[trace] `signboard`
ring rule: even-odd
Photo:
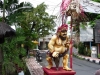
[[[86,42],[93,41],[92,38],[93,40],[93,28],[89,27],[86,27],[86,29],[84,29],[80,27],[80,40],[81,42],[85,42],[88,41]]]
[[[95,43],[100,43],[100,20],[96,20],[96,24],[94,28],[94,37]]]

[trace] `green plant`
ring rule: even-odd
[[[100,58],[100,54],[98,54],[98,58]]]
[[[87,51],[87,56],[91,56],[91,50],[89,48]]]
[[[6,38],[4,43],[0,45],[0,46],[3,51],[3,66],[2,64],[3,68],[2,71],[3,69],[3,73],[8,74],[6,73],[10,73],[10,74],[14,72],[16,69],[15,64],[19,64],[17,65],[22,68],[24,70],[25,69],[24,64],[25,66],[25,62],[22,60],[22,56],[23,58],[26,54],[26,50],[19,45],[25,40],[25,37],[21,36],[15,36],[17,37],[10,38]]]
[[[73,54],[73,56],[79,59],[83,60],[85,59],[77,55]]]
[[[25,39],[26,39],[26,35],[25,37],[24,33],[22,29],[17,29],[16,32],[16,36],[12,37],[14,38],[8,37],[10,38],[5,38],[5,42],[2,44],[0,44],[0,47],[3,52],[3,63],[2,68],[3,66],[2,71],[3,69],[3,74],[7,74],[5,75],[9,74],[7,73],[11,74],[17,70],[18,70],[16,67],[16,65],[20,68],[24,70],[25,72],[26,68],[25,65],[26,65],[24,60],[27,54],[27,52],[26,48],[25,48],[21,46],[22,44],[26,45],[27,43],[27,47],[28,45],[30,49],[34,48],[35,46],[32,42],[30,38],[27,42]]]
[[[77,49],[77,45],[76,42],[73,46]]]
[[[78,46],[78,53],[84,55],[84,52],[85,48],[83,43],[81,41]]]

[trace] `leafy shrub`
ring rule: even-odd
[[[72,45],[77,49],[77,44]]]
[[[84,53],[85,48],[83,43],[80,42],[78,46],[78,53],[84,55],[85,51]]]
[[[88,56],[91,56],[91,50],[89,48],[86,52],[87,57]]]
[[[100,54],[98,54],[98,58],[100,58]]]

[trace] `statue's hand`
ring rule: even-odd
[[[50,50],[51,53],[55,52],[53,51],[55,50]]]
[[[52,56],[54,57],[58,57],[59,56],[59,52],[53,52]]]

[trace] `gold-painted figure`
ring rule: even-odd
[[[63,69],[67,70],[71,70],[72,69],[68,67],[68,62],[69,56],[68,52],[70,45],[70,43],[67,35],[68,25],[64,24],[62,25],[59,27],[58,26],[57,34],[53,35],[51,39],[48,44],[49,52],[47,55],[47,58],[46,59],[48,63],[48,66],[45,68],[51,69],[49,68],[53,67],[53,58],[55,58],[55,59],[59,57],[63,57],[63,61],[62,59],[63,65]]]

